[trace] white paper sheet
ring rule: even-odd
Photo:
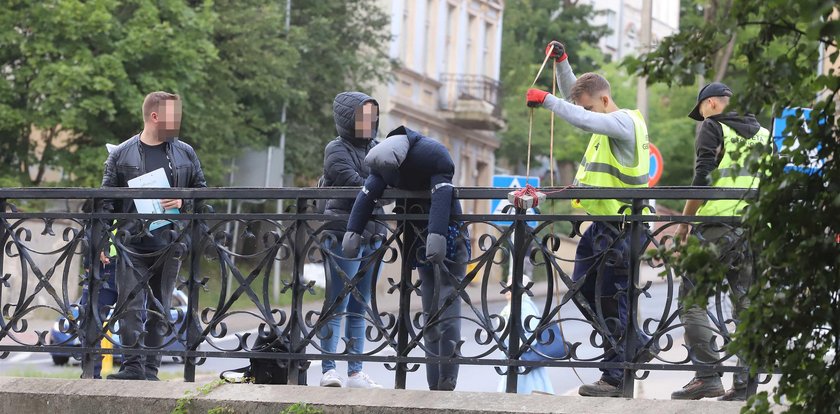
[[[169,182],[164,169],[160,168],[130,180],[127,181],[129,188],[170,188]],[[134,201],[137,212],[141,214],[178,214],[180,211],[176,208],[164,210],[159,199],[135,199]],[[151,231],[166,225],[172,224],[170,220],[156,220],[149,225],[149,230]]]

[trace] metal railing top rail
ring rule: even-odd
[[[176,198],[217,199],[308,199],[353,198],[358,194],[359,188],[324,188],[310,187],[254,188],[228,187],[191,189],[187,188],[167,188],[157,189],[135,188],[31,188],[0,188],[0,199],[95,199],[158,198],[165,196]],[[678,186],[641,189],[607,188],[560,188],[544,187],[539,190],[546,193],[547,199],[563,200],[580,199],[645,199],[678,200],[690,199],[707,200],[736,199],[751,199],[756,197],[758,190],[752,189]],[[505,199],[512,188],[476,187],[456,187],[455,192],[456,198],[465,200],[476,199]],[[427,191],[414,191],[387,189],[382,197],[388,199],[428,199],[431,194]]]

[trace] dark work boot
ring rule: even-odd
[[[579,395],[583,396],[600,397],[622,397],[622,390],[620,385],[613,385],[601,379],[593,384],[586,384],[579,387]]]
[[[107,380],[144,380],[146,379],[144,371],[142,366],[137,367],[135,366],[127,366],[123,365],[119,372],[107,375]]]
[[[698,400],[703,398],[718,397],[724,395],[724,389],[719,376],[701,378],[695,377],[680,390],[676,391],[671,394],[671,399],[676,400]]]
[[[747,397],[747,387],[741,388],[731,388],[727,392],[717,399],[720,401],[746,401]]]

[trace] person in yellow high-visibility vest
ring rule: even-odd
[[[576,79],[568,62],[565,46],[553,40],[546,48],[546,53],[556,60],[556,77],[563,93],[570,102],[539,89],[532,88],[527,91],[527,105],[533,107],[542,106],[579,129],[593,133],[574,181],[575,186],[621,188],[644,188],[648,186],[650,168],[648,134],[644,118],[638,110],[620,109],[612,98],[608,81],[596,73],[587,73]],[[585,317],[595,325],[602,325],[601,320],[606,320],[611,338],[604,341],[604,362],[624,362],[625,341],[622,337],[625,329],[628,313],[626,295],[615,298],[618,288],[626,288],[629,281],[630,240],[627,233],[621,231],[622,225],[620,216],[613,220],[594,222],[582,236],[577,248],[573,279],[580,287],[581,297],[575,297],[575,302]],[[617,368],[603,368],[600,381],[579,387],[579,394],[585,396],[618,397],[622,394],[623,371]],[[574,200],[573,205],[591,215],[607,215],[618,216],[631,210],[622,210],[628,203],[623,200]],[[653,354],[644,348],[634,360],[646,362],[653,358]],[[639,342],[638,350],[650,339],[640,331],[636,338]],[[606,249],[616,251],[621,259],[607,260]],[[615,341],[617,345],[614,350],[610,341]],[[602,288],[596,292],[597,281]],[[602,313],[596,313],[600,306]]]
[[[696,158],[693,186],[709,186],[727,188],[757,188],[760,179],[748,171],[746,162],[751,154],[751,147],[764,143],[769,139],[769,131],[761,126],[752,114],[743,116],[733,112],[724,112],[733,93],[724,83],[716,82],[704,86],[699,93],[696,106],[688,116],[702,123],[698,131],[695,144]],[[716,244],[721,252],[720,261],[731,264],[727,279],[730,286],[730,298],[733,303],[733,318],[737,320],[739,312],[749,305],[745,293],[752,280],[751,252],[743,229],[722,224],[706,223],[696,227],[694,232],[702,242]],[[685,340],[696,363],[719,364],[720,355],[711,345],[719,329],[711,326],[706,309],[695,306],[690,308],[680,307],[680,318],[685,327]],[[731,390],[724,392],[720,374],[709,370],[698,370],[692,380],[681,389],[672,393],[672,399],[697,399],[720,396],[722,400],[746,400],[748,379],[746,374],[736,372]],[[687,216],[739,216],[747,205],[744,200],[687,200],[683,213]],[[690,291],[692,284],[691,275],[684,275],[680,288],[681,299]],[[688,233],[688,224],[680,224],[676,234],[677,239],[686,240]]]

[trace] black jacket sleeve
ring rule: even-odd
[[[332,186],[360,187],[365,184],[365,179],[360,175],[356,168],[352,163],[346,148],[336,142],[326,147],[324,158],[324,167],[325,177],[328,183]]]
[[[695,162],[694,176],[692,186],[711,186],[711,172],[716,169],[720,161],[720,155],[723,154],[723,134],[721,125],[716,121],[707,118],[700,126],[695,143],[695,153],[696,157]]]
[[[115,151],[110,153],[104,165],[104,172],[101,186],[102,188],[109,187],[117,187],[118,185],[117,181],[116,162],[117,152]],[[103,208],[104,212],[115,212],[115,199],[103,199]]]
[[[190,161],[193,163],[192,174],[189,185],[190,188],[206,188],[207,186],[206,180],[198,157],[194,150],[191,148],[187,151]],[[205,202],[201,199],[196,199],[194,200],[188,200],[184,201],[189,205],[185,207],[187,211],[197,212],[201,212]]]
[[[364,186],[358,194],[351,211],[347,226],[347,230],[358,234],[362,234],[374,210],[376,200],[381,197],[386,187],[385,181],[378,173],[373,172],[365,179]]]

